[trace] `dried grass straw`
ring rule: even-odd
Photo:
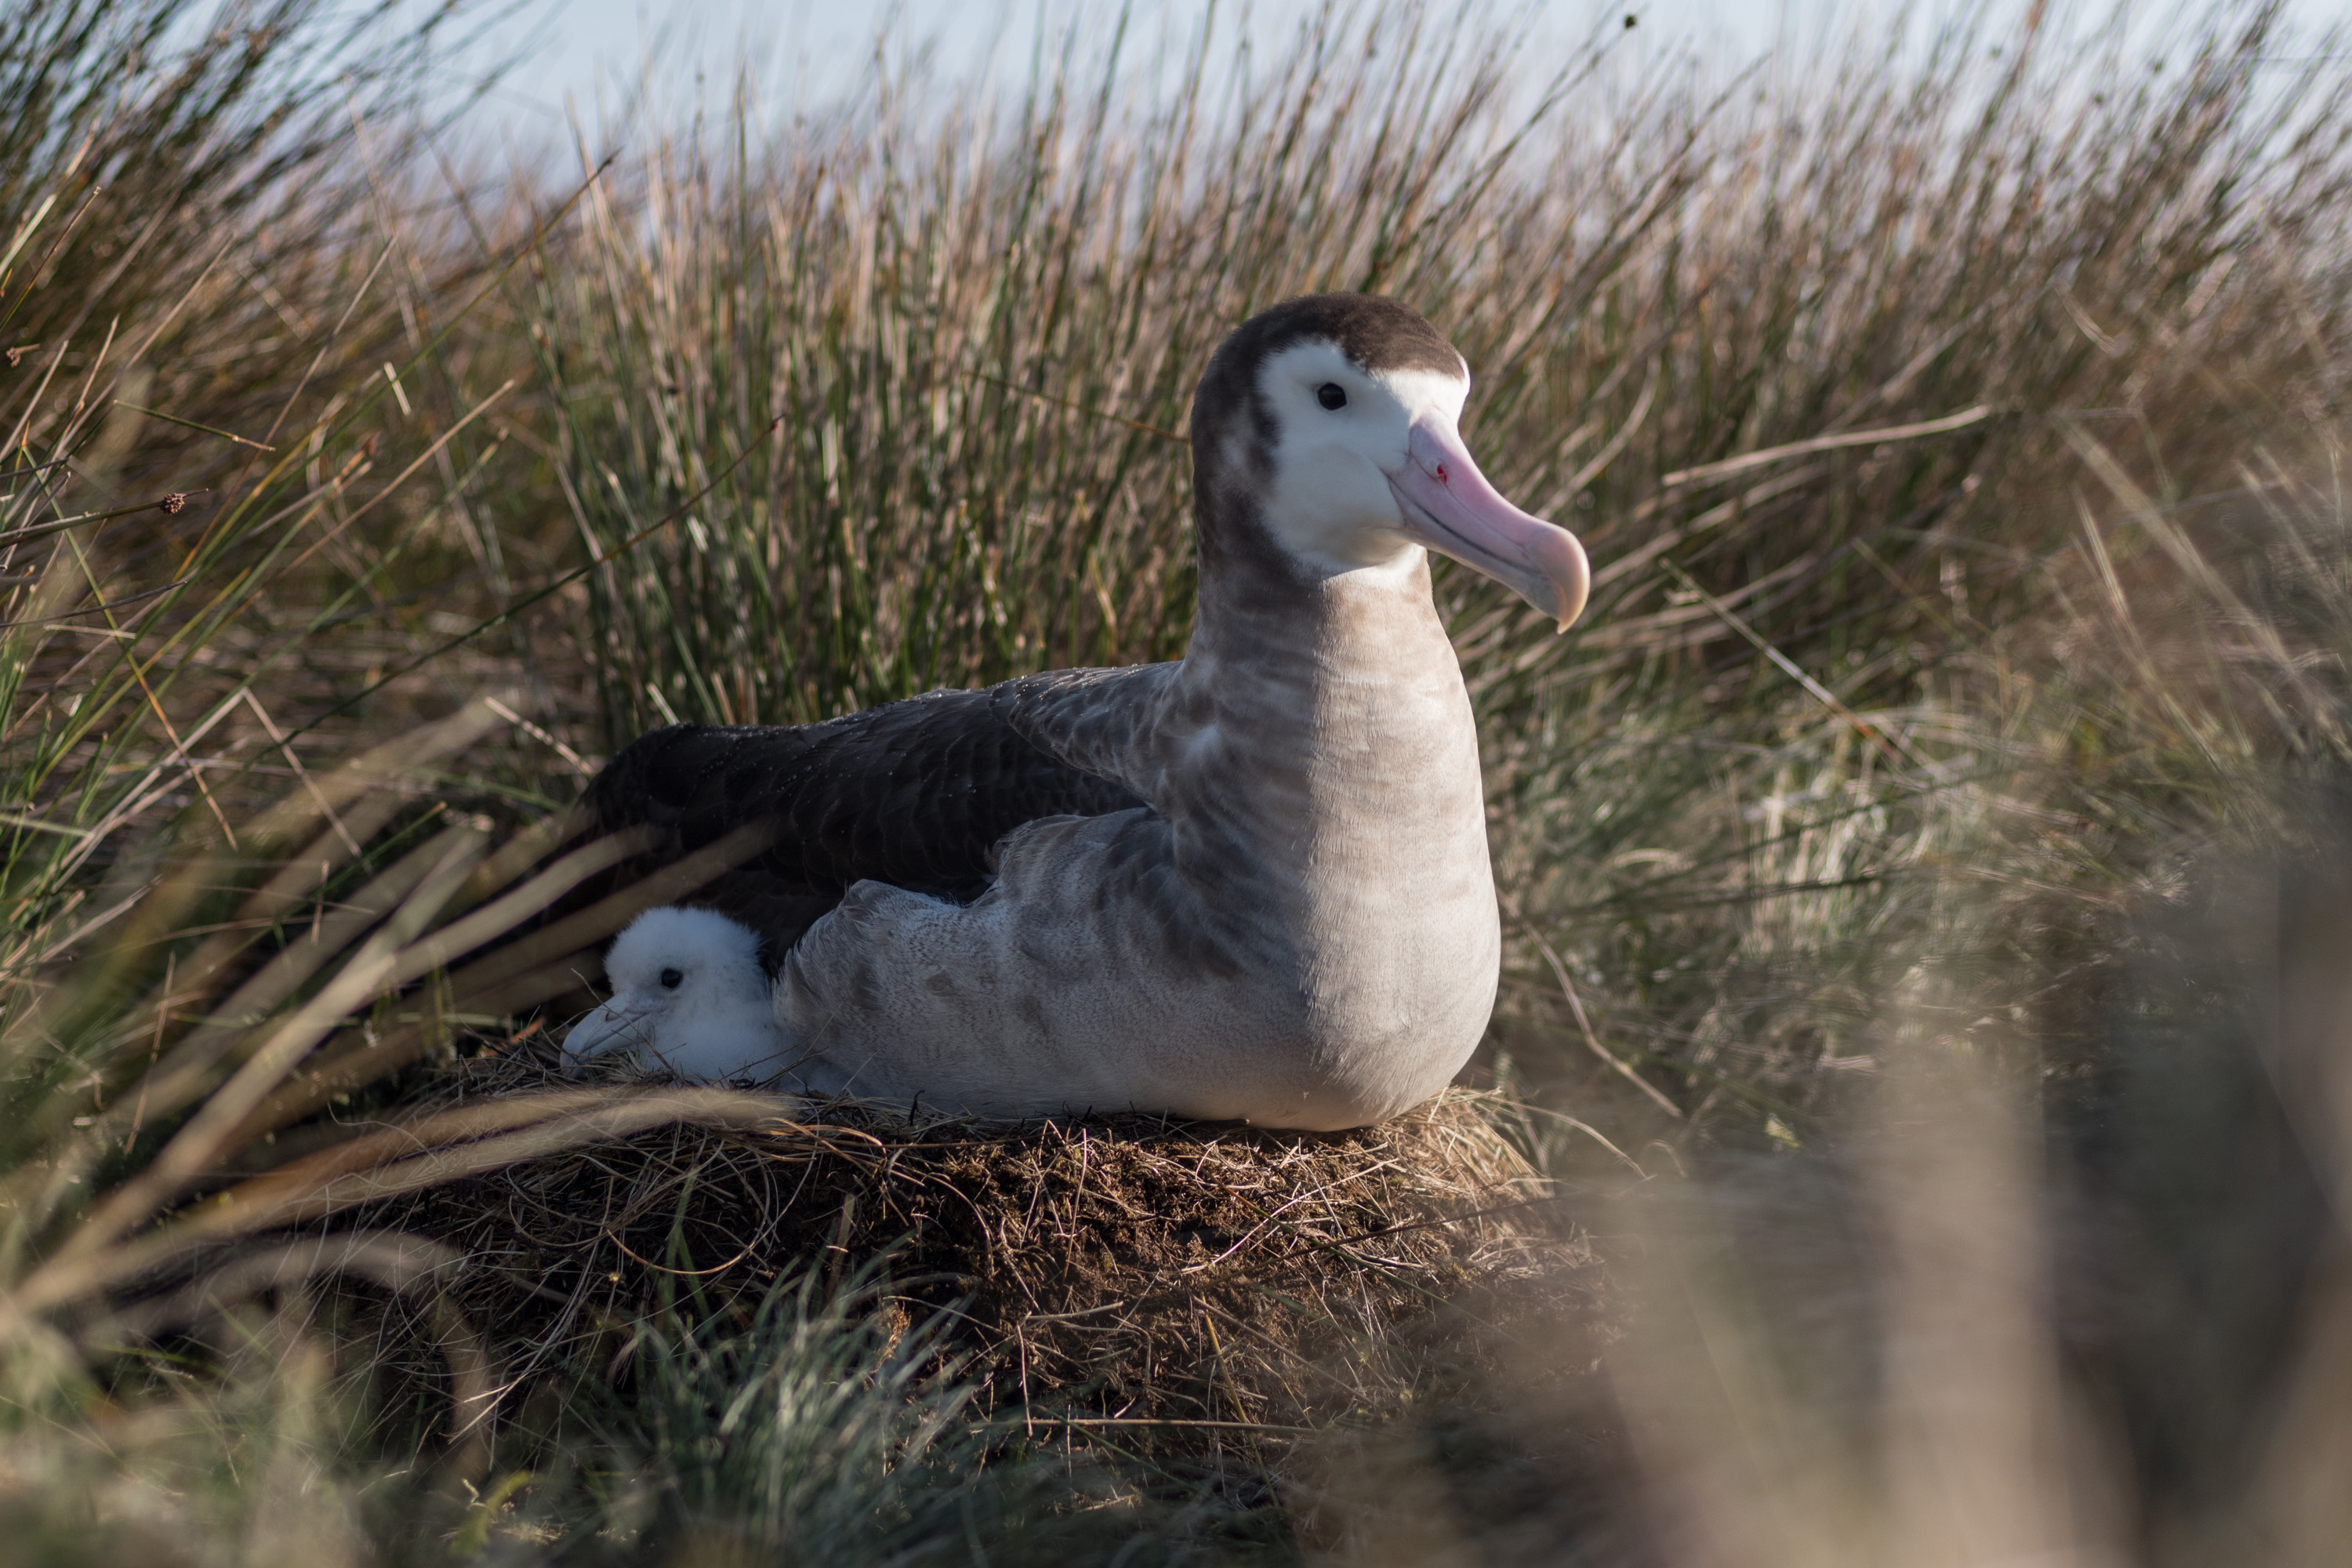
[[[1459,1089],[1381,1127],[1317,1135],[1138,1116],[1015,1126],[906,1117],[852,1102],[666,1124],[530,1158],[377,1204],[339,1207],[331,1223],[430,1237],[465,1257],[449,1300],[495,1335],[510,1403],[549,1377],[624,1376],[642,1322],[667,1307],[702,1317],[747,1310],[781,1274],[812,1265],[835,1283],[879,1267],[888,1309],[910,1321],[940,1313],[993,1408],[1024,1407],[1034,1422],[1138,1428],[1121,1440],[1186,1443],[1236,1426],[1273,1432],[1392,1410],[1537,1298],[1522,1288],[1545,1279],[1549,1302],[1599,1289],[1591,1248],[1561,1221],[1550,1186],[1497,1131],[1499,1097]],[[420,1112],[445,1125],[455,1112],[538,1099],[556,1079],[543,1064],[492,1058],[450,1068]],[[656,1104],[695,1092],[649,1084],[635,1091]]]

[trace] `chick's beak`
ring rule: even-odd
[[[618,996],[583,1017],[567,1032],[561,1047],[567,1060],[575,1065],[602,1055],[618,1051],[634,1053],[646,1047],[650,1042],[652,1010],[629,1005],[625,998]]]

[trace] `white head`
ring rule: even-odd
[[[1515,508],[1484,478],[1464,443],[1457,424],[1471,384],[1466,364],[1442,335],[1406,306],[1372,295],[1319,295],[1287,301],[1253,318],[1222,345],[1204,377],[1194,419],[1195,458],[1219,471],[1203,491],[1238,482],[1265,530],[1292,558],[1322,574],[1414,565],[1423,547],[1438,551],[1509,586],[1566,627],[1581,612],[1591,582],[1586,554],[1572,533]]]
[[[572,1026],[562,1045],[571,1063],[616,1052],[631,1055],[644,1067],[667,1069],[691,1080],[767,1079],[784,1068],[785,1037],[773,1015],[771,984],[759,962],[759,935],[743,924],[709,910],[663,906],[642,913],[616,937],[604,961],[612,998]]]

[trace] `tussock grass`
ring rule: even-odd
[[[2225,12],[2172,70],[1954,32],[1916,63],[1865,39],[1810,94],[1643,68],[1621,29],[1601,37],[1532,98],[1504,92],[1506,42],[1457,59],[1420,12],[1335,14],[1246,85],[1185,74],[1167,99],[1138,100],[1072,70],[1013,100],[927,110],[940,97],[904,84],[779,143],[754,136],[755,105],[708,141],[662,140],[583,211],[581,259],[536,304],[563,412],[565,500],[586,540],[606,548],[691,496],[691,514],[593,578],[590,646],[608,742],[672,720],[783,723],[1056,664],[1172,658],[1189,623],[1184,416],[1191,377],[1225,327],[1278,296],[1314,288],[1379,288],[1416,303],[1456,338],[1479,377],[1465,426],[1507,491],[1583,531],[1600,565],[1595,609],[1565,640],[1484,579],[1444,569],[1440,584],[1478,701],[1516,937],[1504,1037],[1541,1079],[1591,1063],[1554,960],[1566,966],[1594,1030],[1674,1108],[1645,1133],[1695,1112],[1723,1126],[1802,1115],[1839,1077],[1886,943],[1843,939],[1901,917],[1881,883],[1956,849],[1950,802],[2010,766],[1981,658],[1995,629],[2053,613],[2052,564],[2078,550],[2084,442],[2096,443],[2159,508],[2242,492],[2250,452],[2300,473],[2341,396],[2344,86],[2324,63],[2272,69],[2264,15]],[[1791,1006],[1792,967],[1829,1005]]]
[[[0,21],[0,1507],[52,1559],[543,1561],[551,1553],[1870,1563],[2045,1554],[2135,1562],[2326,1561],[2340,1525],[2325,1195],[2340,1187],[2338,892],[2347,624],[2342,451],[2347,74],[2258,6],[2172,37],[2162,68],[1962,26],[1919,51],[1874,34],[1785,77],[1680,68],[1612,25],[1564,59],[1463,51],[1435,12],[1335,10],[1248,77],[1134,92],[1074,45],[1024,93],[987,98],[877,77],[876,90],[766,131],[748,88],[730,118],[619,127],[572,182],[450,176],[411,110],[430,36],[303,6],[27,5]],[[1496,589],[1442,570],[1439,586],[1479,708],[1509,931],[1506,996],[1481,1070],[1509,1087],[1507,1153],[1491,1126],[1439,1136],[1436,1118],[1349,1142],[1131,1130],[990,1140],[846,1122],[791,1145],[812,1187],[772,1194],[776,1107],[761,1096],[624,1084],[553,1089],[520,1066],[580,999],[627,899],[572,910],[564,897],[627,847],[565,839],[562,808],[612,744],[669,718],[789,722],[1051,665],[1174,657],[1192,589],[1184,450],[1172,437],[1205,353],[1248,310],[1291,291],[1367,287],[1398,294],[1470,357],[1473,447],[1505,490],[1587,538],[1595,607],[1555,640]],[[1605,1256],[1611,1310],[1536,1312],[1486,1335],[1436,1297],[1510,1275],[1519,1232],[1471,1200],[1539,1177]],[[1171,1288],[1224,1194],[1354,1193],[1187,1295]],[[1237,1422],[1181,1453],[1067,1421],[1034,1431],[1042,1384],[1099,1421]],[[620,1391],[570,1352],[634,1346]],[[1226,1187],[1177,1181],[1179,1156],[1232,1163]]]

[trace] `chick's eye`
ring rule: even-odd
[[[1346,391],[1336,383],[1326,383],[1318,389],[1317,395],[1318,401],[1324,409],[1335,411],[1346,406],[1348,400]]]
[[[682,984],[683,974],[681,971],[676,968],[666,968],[658,974],[659,984],[666,989],[676,989]]]

